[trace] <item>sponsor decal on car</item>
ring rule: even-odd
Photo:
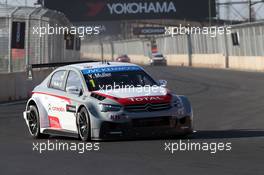
[[[172,98],[173,97],[169,94],[161,96],[150,96],[136,97],[120,98],[119,98],[109,95],[98,92],[93,92],[95,93],[102,96],[116,101],[122,105],[138,104],[153,103],[160,103],[170,102]]]
[[[50,127],[52,128],[56,128],[60,129],[61,127],[60,122],[58,118],[53,116],[48,116],[49,120]]]
[[[162,101],[165,99],[161,97],[136,97],[134,98],[127,98],[133,102],[150,101]]]
[[[106,77],[110,77],[113,75],[110,73],[98,73],[94,74],[96,78],[102,78]]]
[[[65,112],[66,111],[64,107],[51,106],[51,104],[48,105],[48,110],[51,111],[61,112]]]
[[[67,112],[71,112],[75,113],[76,111],[76,106],[70,105],[66,105],[66,110]]]
[[[82,70],[82,73],[86,75],[89,74],[107,73],[116,72],[131,71],[135,71],[142,70],[140,67],[136,66],[116,66],[114,67],[108,67],[100,68],[86,69]]]

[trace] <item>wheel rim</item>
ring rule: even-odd
[[[83,111],[81,114],[80,112],[79,122],[79,126],[80,136],[83,138],[88,135],[88,124],[87,120],[86,115]]]
[[[29,113],[28,120],[29,124],[29,128],[32,134],[35,135],[37,132],[38,128],[38,124],[37,117],[34,111],[32,111]]]

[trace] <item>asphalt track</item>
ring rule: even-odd
[[[220,151],[214,154],[207,151],[195,151],[183,152],[177,151],[172,154],[164,149],[165,142],[173,142],[178,143],[180,138],[168,139],[164,138],[162,139],[101,142],[99,151],[85,152],[83,155],[76,152],[56,151],[45,152],[41,154],[33,150],[32,142],[44,142],[47,140],[33,140],[29,135],[22,117],[22,112],[25,106],[25,103],[9,104],[0,104],[0,174],[4,175],[15,174],[88,174],[92,175],[101,174],[129,175],[142,174],[166,174],[170,175],[175,174],[233,174],[257,174],[264,175],[264,73],[257,73],[222,70],[216,70],[192,68],[168,67],[146,67],[147,71],[154,75],[155,78],[168,80],[168,87],[179,94],[187,95],[190,99],[194,109],[195,121],[195,128],[197,131],[189,142],[205,142],[209,143],[216,142],[232,142],[232,151]],[[53,137],[48,140],[55,142],[80,142],[75,139],[69,139],[61,137]],[[187,138],[182,142],[188,142]]]

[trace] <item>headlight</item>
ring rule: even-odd
[[[116,111],[120,111],[122,107],[118,105],[106,104],[100,104],[101,113],[102,112],[107,112]]]
[[[177,115],[184,115],[184,107],[180,99],[178,98],[173,101],[173,106],[177,108]]]
[[[179,108],[177,109],[183,108],[183,105],[179,98],[176,98],[173,102],[173,106]]]

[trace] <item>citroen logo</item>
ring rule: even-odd
[[[151,111],[152,107],[151,104],[146,104],[145,110],[146,109],[147,111]]]

